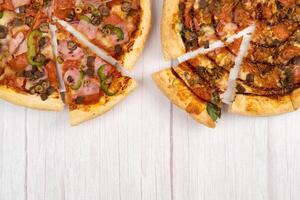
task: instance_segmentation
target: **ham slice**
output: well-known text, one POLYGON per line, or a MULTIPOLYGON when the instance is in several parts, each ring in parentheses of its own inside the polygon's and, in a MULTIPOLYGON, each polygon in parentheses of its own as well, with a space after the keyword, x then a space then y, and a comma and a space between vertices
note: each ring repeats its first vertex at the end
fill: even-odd
POLYGON ((17 49, 24 39, 24 34, 21 32, 20 32, 15 36, 17 37, 12 38, 9 43, 9 50, 10 54, 14 54, 17 49))
POLYGON ((19 47, 16 53, 15 54, 15 55, 19 55, 27 52, 27 40, 24 40, 19 47))
POLYGON ((93 26, 92 24, 87 22, 83 20, 80 20, 78 25, 77 26, 78 31, 79 31, 85 34, 89 40, 92 40, 96 38, 97 32, 97 27, 93 26))
POLYGON ((83 82, 88 82, 88 84, 83 84, 83 86, 78 90, 76 94, 79 96, 88 96, 98 94, 100 91, 100 82, 94 79, 87 78, 83 80, 85 81, 83 82))
POLYGON ((11 0, 14 7, 14 8, 18 8, 18 7, 26 5, 30 3, 32 1, 28 0, 11 0))
POLYGON ((74 68, 70 68, 64 75, 64 80, 67 85, 71 85, 75 83, 75 85, 78 81, 79 83, 80 78, 81 74, 80 76, 80 71, 78 69, 74 68), (72 79, 72 82, 70 82, 69 77, 73 78, 72 79))
POLYGON ((78 47, 74 50, 73 51, 69 50, 67 45, 67 41, 61 41, 58 46, 58 50, 59 54, 62 58, 64 60, 78 60, 83 58, 84 57, 84 53, 82 49, 79 47, 78 47))

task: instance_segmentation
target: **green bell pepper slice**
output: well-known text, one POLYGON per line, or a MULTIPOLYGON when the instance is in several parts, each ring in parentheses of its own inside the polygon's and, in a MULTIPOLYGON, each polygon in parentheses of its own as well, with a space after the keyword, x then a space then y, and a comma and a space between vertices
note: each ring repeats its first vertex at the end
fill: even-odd
POLYGON ((103 69, 104 70, 106 65, 104 64, 105 65, 101 65, 97 72, 98 75, 100 79, 101 87, 101 88, 106 95, 110 96, 114 96, 117 92, 111 92, 108 87, 108 84, 106 82, 108 77, 103 73, 103 69))
POLYGON ((110 24, 108 24, 104 26, 104 29, 109 29, 112 33, 116 34, 116 35, 118 39, 118 41, 120 41, 124 39, 124 34, 121 28, 114 26, 110 24))
POLYGON ((42 36, 42 32, 36 29, 30 32, 27 42, 27 46, 28 50, 27 53, 27 57, 28 63, 35 66, 40 67, 45 63, 42 62, 36 62, 34 59, 37 54, 37 48, 38 38, 41 38, 42 36))
POLYGON ((84 72, 82 71, 80 71, 80 77, 77 83, 74 84, 69 87, 73 90, 78 90, 81 86, 83 82, 84 74, 84 72))

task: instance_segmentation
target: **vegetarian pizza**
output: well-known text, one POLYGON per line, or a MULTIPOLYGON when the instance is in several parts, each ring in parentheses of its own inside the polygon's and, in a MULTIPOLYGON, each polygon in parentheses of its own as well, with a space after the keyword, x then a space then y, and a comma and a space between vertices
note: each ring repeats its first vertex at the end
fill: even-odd
POLYGON ((148 34, 151 22, 150 7, 150 0, 82 0, 54 0, 54 6, 53 11, 55 16, 60 19, 67 21, 75 28, 85 36, 88 40, 108 53, 127 69, 131 70, 143 48, 146 38, 148 34))
POLYGON ((109 110, 135 89, 136 83, 132 78, 125 76, 114 66, 106 62, 68 32, 58 23, 57 19, 66 21, 84 35, 92 42, 114 58, 127 69, 131 69, 143 48, 150 26, 150 2, 146 0, 122 0, 97 1, 87 0, 79 1, 65 0, 61 1, 55 0, 0 0, 0 98, 16 104, 32 108, 55 111, 61 111, 66 103, 69 107, 71 124, 76 125, 82 122, 100 115, 109 110), (61 88, 66 88, 65 94, 60 94, 61 88), (56 34, 50 27, 57 27, 56 34), (57 45, 54 40, 57 36, 57 45), (58 51, 54 52, 57 46, 58 51))
MULTIPOLYGON (((220 40, 226 43, 227 38, 232 36, 251 25, 255 25, 255 30, 252 34, 250 43, 247 52, 242 61, 236 81, 235 96, 233 101, 229 108, 232 113, 255 116, 266 116, 292 112, 300 107, 300 6, 300 2, 296 0, 260 0, 246 1, 224 0, 219 1, 211 0, 165 0, 164 3, 161 33, 163 51, 166 59, 174 59, 186 53, 203 47, 208 49, 211 43, 220 40)), ((241 41, 236 41, 230 45, 193 58, 170 69, 155 73, 153 77, 160 88, 175 104, 184 109, 198 121, 210 127, 214 127, 216 119, 220 117, 222 105, 222 96, 227 88, 228 78, 234 63, 234 59, 238 52, 241 41)))

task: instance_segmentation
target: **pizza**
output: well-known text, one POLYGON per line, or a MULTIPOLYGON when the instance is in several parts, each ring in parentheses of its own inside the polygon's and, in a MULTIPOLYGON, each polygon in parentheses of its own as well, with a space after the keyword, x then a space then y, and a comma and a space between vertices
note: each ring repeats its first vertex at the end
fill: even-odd
POLYGON ((69 106, 70 124, 75 125, 96 117, 108 111, 133 91, 137 85, 134 79, 122 74, 117 67, 110 64, 95 53, 73 35, 67 31, 67 27, 61 25, 63 19, 88 38, 88 40, 109 54, 127 69, 132 68, 143 48, 150 26, 150 2, 146 0, 123 0, 97 1, 87 0, 79 1, 65 0, 61 1, 53 0, 0 0, 0 98, 16 104, 30 108, 53 111, 62 111, 65 105, 69 106), (53 31, 56 27, 57 32, 53 31))
POLYGON ((208 48, 210 44, 218 40, 226 41, 227 38, 237 33, 247 27, 257 22, 266 23, 270 25, 288 26, 289 22, 294 25, 299 23, 299 3, 294 0, 255 0, 249 1, 227 0, 164 0, 163 15, 161 25, 161 33, 163 52, 166 59, 175 59, 186 53, 197 49, 201 47, 208 48))
POLYGON ((214 128, 216 120, 220 117, 223 104, 223 96, 226 92, 231 70, 236 65, 235 61, 240 49, 241 38, 228 45, 228 38, 235 35, 251 25, 255 25, 255 30, 251 35, 251 39, 246 53, 243 57, 241 65, 237 67, 239 71, 235 83, 234 100, 229 106, 230 113, 254 116, 269 116, 291 112, 300 108, 300 10, 300 2, 296 0, 259 0, 247 1, 225 0, 218 1, 212 0, 165 0, 161 25, 161 36, 163 52, 166 59, 175 59, 189 52, 203 48, 210 48, 210 44, 217 41, 222 41, 225 47, 209 51, 205 54, 201 54, 174 67, 154 74, 153 78, 161 90, 168 96, 171 101, 192 115, 199 122, 214 128))
POLYGON ((137 84, 132 78, 125 76, 113 66, 106 62, 81 43, 72 35, 62 27, 58 25, 57 33, 58 53, 58 61, 61 67, 62 75, 66 89, 65 101, 69 108, 70 121, 71 125, 76 125, 85 121, 96 117, 106 112, 132 92, 136 88, 137 84))
POLYGON ((0 97, 10 102, 32 108, 47 110, 59 111, 63 109, 64 105, 60 96, 57 75, 55 59, 51 43, 52 38, 49 29, 49 23, 48 18, 41 14, 38 14, 34 20, 32 26, 22 25, 16 25, 15 20, 20 18, 15 18, 16 14, 9 11, 4 11, 1 20, 2 34, 1 45, 0 88, 0 97))
POLYGON ((151 22, 150 5, 150 0, 111 0, 107 1, 97 0, 54 0, 53 16, 66 21, 81 33, 91 42, 105 51, 114 58, 126 69, 131 70, 138 57, 142 50, 149 31, 151 22))
POLYGON ((158 72, 153 75, 154 80, 158 86, 168 97, 174 104, 187 111, 195 119, 199 122, 211 127, 216 127, 216 122, 221 116, 221 110, 223 106, 222 95, 227 90, 229 75, 231 70, 235 65, 236 55, 239 51, 242 39, 238 39, 227 46, 216 49, 206 54, 201 54, 169 69, 158 72))

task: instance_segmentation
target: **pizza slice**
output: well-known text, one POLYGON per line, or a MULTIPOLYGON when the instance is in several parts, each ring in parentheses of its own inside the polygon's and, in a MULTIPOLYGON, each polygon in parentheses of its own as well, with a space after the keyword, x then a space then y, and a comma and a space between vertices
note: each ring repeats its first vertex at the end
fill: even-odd
MULTIPOLYGON (((299 101, 300 67, 299 31, 298 30, 287 38, 285 42, 276 47, 265 47, 262 45, 256 45, 255 50, 250 46, 250 49, 246 58, 242 64, 236 86, 236 97, 230 109, 231 112, 247 115, 263 116, 280 114, 294 111, 300 107, 299 101)), ((254 41, 258 38, 254 37, 254 41)), ((263 40, 263 36, 259 39, 263 40)))
POLYGON ((154 74, 153 78, 156 83, 172 102, 188 112, 199 122, 211 127, 211 123, 208 123, 208 119, 212 120, 215 126, 216 121, 221 117, 221 110, 223 106, 222 95, 226 90, 228 86, 228 82, 230 71, 235 66, 236 55, 231 52, 238 53, 241 42, 241 39, 235 41, 235 43, 225 47, 219 48, 209 53, 203 55, 199 55, 167 70, 162 71, 154 74), (172 84, 174 80, 178 84, 176 85, 172 84), (195 110, 199 112, 195 114, 195 110), (192 101, 193 103, 189 105, 192 101))
MULTIPOLYGON (((10 55, 10 59, 6 59, 2 64, 0 74, 0 97, 10 102, 20 105, 32 108, 58 111, 63 109, 64 105, 60 97, 57 76, 55 60, 51 43, 51 36, 49 28, 48 18, 37 18, 35 22, 34 28, 30 29, 26 34, 26 36, 20 46, 16 48, 16 51, 10 55)), ((8 48, 8 52, 11 47, 10 45, 12 42, 10 41, 8 48)), ((8 47, 1 46, 1 48, 6 48, 8 47)), ((7 16, 6 10, 4 15, 7 16)))
POLYGON ((208 48, 210 44, 218 40, 226 41, 228 37, 232 36, 255 22, 255 16, 251 15, 255 5, 247 5, 252 3, 251 2, 237 1, 230 1, 224 0, 220 1, 200 0, 164 0, 163 16, 161 26, 161 37, 164 55, 166 59, 175 59, 186 53, 197 49, 201 47, 208 48))
POLYGON ((116 59, 125 69, 131 70, 142 50, 148 34, 151 25, 150 0, 126 0, 122 1, 118 0, 105 1, 81 0, 78 1, 74 0, 54 0, 54 15, 58 18, 66 21, 81 33, 90 41, 116 59))
POLYGON ((66 89, 66 102, 69 106, 70 114, 70 121, 71 125, 78 125, 78 124, 101 115, 109 110, 131 93, 137 86, 136 82, 132 78, 122 75, 120 71, 115 67, 109 64, 99 57, 76 39, 73 35, 68 32, 61 26, 57 24, 58 30, 57 29, 58 52, 58 61, 61 65, 62 75, 66 89))

